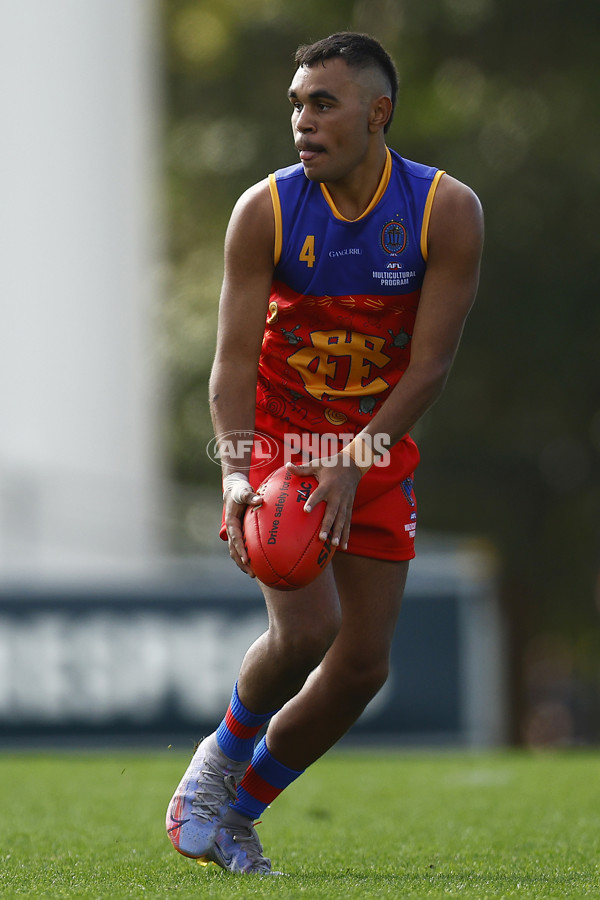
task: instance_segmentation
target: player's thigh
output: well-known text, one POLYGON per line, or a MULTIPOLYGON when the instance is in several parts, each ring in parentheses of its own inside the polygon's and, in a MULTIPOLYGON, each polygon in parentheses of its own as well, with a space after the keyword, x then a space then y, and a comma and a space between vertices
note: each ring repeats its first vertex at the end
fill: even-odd
POLYGON ((409 561, 397 561, 381 560, 349 554, 336 554, 332 561, 342 614, 342 626, 339 637, 346 643, 353 645, 369 655, 388 652, 390 647, 401 605, 409 566, 409 561))
POLYGON ((333 637, 338 631, 341 620, 341 610, 339 597, 333 570, 330 564, 313 582, 302 588, 291 591, 280 591, 265 585, 259 582, 264 597, 269 619, 269 626, 272 631, 284 635, 289 634, 318 633, 333 637))

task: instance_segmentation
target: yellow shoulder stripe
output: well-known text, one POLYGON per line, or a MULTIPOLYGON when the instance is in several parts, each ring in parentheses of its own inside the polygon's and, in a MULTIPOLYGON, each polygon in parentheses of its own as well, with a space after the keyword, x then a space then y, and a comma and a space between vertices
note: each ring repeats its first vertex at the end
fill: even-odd
POLYGON ((436 191, 440 180, 445 171, 443 170, 438 170, 435 175, 432 182, 427 196, 425 205, 421 232, 420 245, 422 256, 426 262, 428 258, 428 234, 430 217, 436 191))
POLYGON ((269 174, 269 185, 273 207, 275 227, 274 254, 274 264, 276 267, 281 257, 282 247, 282 217, 281 206, 275 174, 269 174))

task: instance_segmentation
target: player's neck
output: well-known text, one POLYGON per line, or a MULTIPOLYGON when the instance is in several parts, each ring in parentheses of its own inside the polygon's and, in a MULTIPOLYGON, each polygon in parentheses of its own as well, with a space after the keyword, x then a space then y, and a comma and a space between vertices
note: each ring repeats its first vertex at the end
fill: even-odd
POLYGON ((345 218, 349 220, 356 220, 366 211, 379 187, 387 159, 387 148, 385 144, 381 144, 358 166, 346 177, 334 182, 324 182, 338 212, 345 218))

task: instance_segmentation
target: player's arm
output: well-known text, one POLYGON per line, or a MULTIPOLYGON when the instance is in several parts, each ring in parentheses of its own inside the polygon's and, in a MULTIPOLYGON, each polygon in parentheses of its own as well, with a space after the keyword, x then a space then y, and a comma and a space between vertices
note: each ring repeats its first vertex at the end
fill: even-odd
MULTIPOLYGON (((225 267, 219 309, 216 352, 209 384, 209 399, 214 430, 217 440, 227 434, 228 441, 220 444, 223 478, 234 474, 247 475, 250 465, 252 440, 254 429, 258 361, 263 337, 273 270, 274 223, 272 203, 268 184, 265 180, 244 193, 233 210, 225 241, 225 267), (227 452, 227 448, 236 451, 234 455, 227 452)), ((225 495, 225 519, 231 556, 244 572, 252 574, 247 562, 242 539, 241 520, 246 504, 260 504, 260 499, 244 481, 235 481, 225 495)))
MULTIPOLYGON (((471 189, 445 174, 438 185, 430 220, 428 246, 428 259, 411 346, 411 360, 408 368, 379 411, 352 443, 367 441, 367 446, 377 446, 376 436, 388 435, 390 446, 402 438, 433 403, 442 391, 456 353, 466 318, 476 296, 483 239, 483 217, 479 201, 471 189)), ((355 476, 354 491, 365 469, 352 464, 350 469, 340 464, 324 467, 317 460, 314 465, 319 484, 310 499, 313 504, 321 500, 328 500, 323 520, 322 536, 333 527, 333 540, 345 548, 349 536, 352 496, 349 501, 349 477, 355 476)))
POLYGON ((364 431, 371 434, 389 434, 392 445, 404 436, 442 393, 456 353, 466 320, 477 293, 483 240, 483 216, 479 200, 469 188, 445 174, 438 185, 431 215, 428 240, 428 261, 412 338, 410 365, 382 407, 364 431))

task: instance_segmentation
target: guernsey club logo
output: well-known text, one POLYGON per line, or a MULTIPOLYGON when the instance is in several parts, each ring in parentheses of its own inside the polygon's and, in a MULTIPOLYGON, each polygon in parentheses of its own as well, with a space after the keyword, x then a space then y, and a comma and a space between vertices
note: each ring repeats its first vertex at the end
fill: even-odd
POLYGON ((393 255, 397 255, 403 252, 406 246, 407 240, 407 232, 405 226, 400 222, 393 220, 385 224, 381 232, 381 246, 386 253, 393 255))

